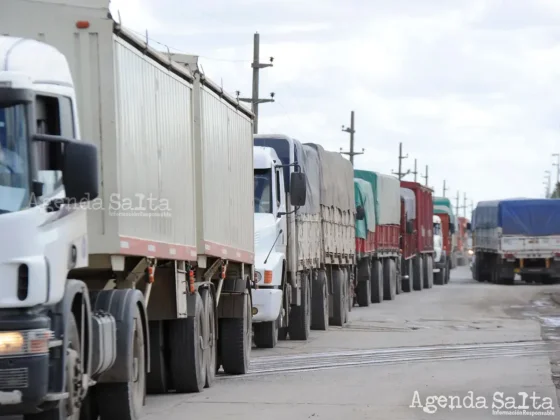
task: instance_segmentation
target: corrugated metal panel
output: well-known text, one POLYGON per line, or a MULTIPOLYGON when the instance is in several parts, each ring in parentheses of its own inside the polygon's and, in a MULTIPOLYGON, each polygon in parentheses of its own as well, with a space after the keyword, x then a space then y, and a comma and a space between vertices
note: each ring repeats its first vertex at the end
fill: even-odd
POLYGON ((253 205, 254 196, 253 183, 253 143, 252 122, 246 115, 238 111, 207 88, 202 88, 202 129, 204 185, 204 208, 203 221, 205 241, 230 247, 253 253, 254 230, 253 205))
POLYGON ((168 71, 119 39, 115 39, 115 74, 117 114, 118 163, 117 169, 120 200, 131 200, 134 207, 140 208, 137 214, 119 216, 119 235, 168 243, 194 246, 196 242, 194 203, 193 142, 191 122, 191 85, 168 71), (141 198, 153 200, 141 203, 141 198))

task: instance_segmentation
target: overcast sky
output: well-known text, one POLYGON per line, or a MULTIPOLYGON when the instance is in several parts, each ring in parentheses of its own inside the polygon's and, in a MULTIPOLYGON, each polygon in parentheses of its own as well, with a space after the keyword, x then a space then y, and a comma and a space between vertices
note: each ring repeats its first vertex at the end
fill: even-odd
POLYGON ((261 33, 261 61, 274 57, 274 67, 261 71, 261 97, 275 91, 276 103, 260 106, 259 133, 285 133, 306 142, 315 142, 330 150, 348 149, 349 135, 341 131, 341 125, 349 125, 351 109, 356 112, 356 148, 366 148, 365 154, 355 158, 355 167, 388 173, 397 169, 399 141, 410 157, 404 161, 404 169, 413 169, 415 157, 418 161, 418 172, 425 173, 425 165, 429 165, 429 183, 441 196, 444 179, 449 187, 447 195, 455 197, 459 190, 475 201, 516 196, 543 197, 545 169, 553 170, 551 153, 560 153, 560 0, 211 0, 205 1, 157 0, 113 0, 111 11, 119 11, 123 25, 143 33, 147 28, 150 39, 169 46, 173 51, 200 55, 204 72, 230 92, 241 91, 243 96, 250 95, 253 32, 261 33))

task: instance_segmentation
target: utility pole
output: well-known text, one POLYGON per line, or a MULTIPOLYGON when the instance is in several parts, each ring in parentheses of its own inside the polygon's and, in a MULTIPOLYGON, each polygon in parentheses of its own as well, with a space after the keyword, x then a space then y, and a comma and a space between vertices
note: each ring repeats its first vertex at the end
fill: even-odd
POLYGON ((402 160, 408 158, 408 154, 405 156, 403 156, 402 151, 402 142, 400 142, 399 145, 399 157, 398 172, 396 172, 392 171, 393 174, 398 176, 399 181, 407 175, 411 173, 410 169, 408 169, 406 173, 402 172, 402 160))
POLYGON ((428 180, 429 174, 428 169, 428 165, 426 165, 425 170, 425 175, 421 175, 421 177, 425 179, 425 186, 428 187, 428 180))
POLYGON ((464 193, 463 202, 463 217, 467 218, 467 197, 466 193, 464 193))
POLYGON ((551 195, 550 189, 551 185, 551 173, 549 170, 545 170, 545 179, 547 180, 542 183, 545 185, 545 198, 549 198, 551 195))
POLYGON ((238 98, 239 101, 250 103, 254 117, 254 121, 253 126, 254 130, 254 134, 258 134, 259 104, 274 102, 274 92, 270 92, 271 99, 259 99, 259 71, 264 68, 272 67, 274 58, 270 56, 270 63, 260 63, 260 36, 258 32, 254 34, 253 62, 251 65, 253 70, 252 89, 252 98, 238 98))
POLYGON ((461 192, 457 191, 456 202, 456 210, 457 216, 459 215, 460 207, 459 203, 460 201, 460 193, 461 192))
POLYGON ((354 152, 354 145, 355 123, 355 116, 354 111, 351 111, 350 127, 342 126, 342 131, 350 134, 350 149, 347 153, 340 147, 340 153, 348 155, 350 159, 351 164, 354 165, 354 156, 364 154, 366 150, 362 148, 362 152, 354 152))
POLYGON ((443 197, 446 197, 446 190, 447 192, 449 188, 447 187, 446 186, 446 180, 444 180, 443 183, 443 197))
POLYGON ((414 162, 414 171, 410 173, 414 174, 414 182, 417 182, 417 177, 418 173, 417 168, 417 160, 415 157, 414 162))
POLYGON ((557 162, 552 164, 554 165, 552 166, 556 166, 556 182, 557 184, 560 183, 560 153, 556 153, 552 154, 552 157, 556 157, 557 158, 557 162))
MULTIPOLYGON (((474 210, 474 204, 472 200, 470 200, 470 205, 471 215, 474 210)), ((472 220, 471 221, 472 223, 472 220)))

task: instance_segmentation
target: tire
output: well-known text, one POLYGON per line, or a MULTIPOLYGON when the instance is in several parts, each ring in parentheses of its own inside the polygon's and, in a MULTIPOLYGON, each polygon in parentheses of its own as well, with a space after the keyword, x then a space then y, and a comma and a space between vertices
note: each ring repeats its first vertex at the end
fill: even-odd
POLYGON ((166 354, 165 337, 166 336, 165 331, 168 321, 149 321, 150 347, 150 372, 146 375, 147 391, 148 394, 163 394, 168 392, 169 390, 170 381, 168 369, 168 362, 166 354))
POLYGON ((220 318, 220 325, 219 344, 221 359, 221 363, 226 374, 237 375, 242 375, 247 373, 249 369, 250 356, 252 345, 252 330, 251 299, 248 293, 244 295, 243 312, 243 318, 220 318))
POLYGON ((201 297, 203 302, 205 315, 204 342, 205 346, 204 351, 204 364, 206 371, 206 375, 205 388, 210 388, 215 381, 217 357, 217 335, 216 312, 214 295, 210 289, 203 289, 201 292, 201 297))
MULTIPOLYGON (((68 345, 66 348, 67 361, 65 369, 66 392, 70 391, 68 384, 75 380, 74 374, 76 365, 80 363, 79 357, 81 349, 80 340, 80 336, 74 314, 70 313, 68 316, 65 333, 68 337, 68 345)), ((74 413, 70 416, 68 414, 67 399, 60 401, 57 407, 35 414, 30 414, 22 416, 24 420, 80 420, 80 409, 75 409, 74 413)))
POLYGON ((446 274, 445 279, 445 284, 448 284, 450 280, 451 265, 449 261, 448 262, 445 274, 446 274))
POLYGON ((347 268, 347 300, 348 304, 347 307, 346 322, 350 321, 349 320, 349 314, 352 310, 355 300, 355 291, 356 287, 354 269, 355 269, 354 265, 347 268))
POLYGON ((206 367, 204 357, 204 346, 205 310, 201 295, 197 291, 195 302, 195 315, 192 317, 170 320, 169 335, 170 365, 171 381, 176 392, 183 393, 201 392, 204 388, 206 383, 206 367))
POLYGON ((358 283, 356 292, 357 296, 357 302, 360 307, 368 307, 372 301, 371 290, 371 268, 369 259, 366 259, 364 265, 360 264, 359 270, 358 283))
POLYGON ((415 291, 419 291, 423 290, 424 286, 424 274, 423 259, 420 255, 416 255, 413 259, 413 288, 415 291))
POLYGON ((312 292, 312 305, 311 328, 313 330, 325 331, 328 329, 329 321, 329 307, 328 286, 326 274, 325 270, 319 270, 313 281, 312 292))
POLYGON ((273 348, 276 346, 278 339, 278 335, 277 321, 272 321, 264 322, 253 324, 254 337, 254 341, 257 348, 273 348))
POLYGON ((431 255, 428 254, 424 256, 424 279, 423 284, 425 289, 430 289, 433 287, 434 281, 433 264, 433 260, 431 255))
POLYGON ((329 324, 336 326, 343 326, 346 308, 345 310, 346 303, 345 300, 344 286, 345 288, 344 279, 344 274, 342 270, 338 268, 332 268, 332 284, 333 294, 332 298, 333 306, 333 316, 329 320, 329 324))
POLYGON ((407 259, 409 260, 403 260, 403 275, 408 275, 408 279, 402 281, 402 288, 405 293, 410 293, 413 289, 413 281, 414 277, 413 268, 413 264, 412 259, 407 259))
POLYGON ((348 322, 349 315, 349 304, 350 306, 349 297, 350 286, 349 283, 349 274, 348 269, 344 267, 345 268, 341 268, 342 277, 343 291, 343 310, 342 325, 348 322))
POLYGON ((439 272, 434 273, 434 284, 439 285, 444 285, 445 283, 445 267, 441 267, 439 272))
POLYGON ((382 261, 378 259, 373 259, 371 266, 371 303, 382 303, 384 299, 384 291, 383 272, 383 268, 382 261))
POLYGON ((384 292, 384 300, 394 300, 396 296, 396 270, 395 261, 390 258, 384 259, 383 268, 384 292))
POLYGON ((96 392, 99 402, 98 406, 101 420, 137 420, 141 418, 141 414, 142 408, 145 402, 146 380, 146 366, 144 342, 144 336, 140 311, 136 304, 134 320, 133 345, 133 356, 136 361, 138 375, 129 382, 119 383, 104 383, 96 385, 96 392))
POLYGON ((291 340, 305 341, 309 338, 311 323, 311 299, 310 280, 307 274, 302 273, 301 278, 302 282, 301 295, 301 306, 291 306, 290 317, 288 328, 289 334, 291 340))

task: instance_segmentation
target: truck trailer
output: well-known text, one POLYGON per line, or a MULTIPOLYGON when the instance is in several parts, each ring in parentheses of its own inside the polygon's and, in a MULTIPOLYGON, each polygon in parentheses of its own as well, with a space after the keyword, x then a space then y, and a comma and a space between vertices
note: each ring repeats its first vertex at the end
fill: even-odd
POLYGON ((453 266, 455 236, 455 217, 450 200, 445 197, 434 197, 433 201, 434 215, 438 216, 441 223, 440 230, 442 241, 442 251, 440 260, 435 264, 434 271, 435 275, 434 282, 440 285, 448 283, 450 278, 450 272, 453 266))
POLYGON ((478 202, 473 222, 475 261, 473 269, 473 278, 479 281, 486 281, 498 284, 513 284, 515 274, 520 274, 523 281, 530 283, 552 283, 560 278, 560 199, 509 199, 503 200, 478 202))
MULTIPOLYGON (((313 143, 303 143, 288 136, 279 134, 261 134, 254 137, 255 146, 273 148, 282 163, 285 193, 291 195, 290 177, 292 173, 300 170, 305 174, 307 189, 306 205, 297 210, 290 210, 287 233, 290 242, 287 248, 288 280, 292 285, 294 295, 300 290, 300 300, 293 299, 291 306, 303 305, 301 309, 313 330, 326 330, 330 324, 340 326, 346 322, 353 301, 351 285, 355 270, 355 211, 353 180, 350 162, 337 153, 325 151, 321 146, 313 143)), ((308 339, 304 337, 295 339, 308 339)))
POLYGON ((370 279, 371 285, 371 303, 379 303, 385 300, 394 300, 397 294, 401 289, 401 266, 400 235, 401 211, 400 186, 399 180, 395 177, 365 170, 354 170, 355 178, 365 180, 371 185, 374 196, 374 205, 376 218, 375 239, 375 252, 371 257, 370 279))
POLYGON ((252 113, 201 74, 193 56, 188 66, 172 61, 111 19, 106 0, 91 0, 86 7, 78 0, 34 1, 4 0, 0 22, 3 33, 14 37, 2 40, 2 101, 11 119, 30 134, 8 134, 30 148, 36 166, 24 186, 45 204, 4 209, 0 217, 6 246, 0 249, 0 272, 9 285, 0 294, 0 338, 18 343, 0 356, 0 371, 5 379, 0 385, 0 414, 24 414, 26 419, 66 418, 84 412, 106 419, 140 419, 146 392, 198 392, 211 384, 220 365, 229 374, 242 374, 248 371, 252 335, 251 298, 254 276, 252 113), (99 150, 98 164, 90 148, 74 146, 82 136, 99 150), (24 106, 27 118, 10 113, 14 106, 24 106), (55 49, 22 37, 50 43, 55 49))
POLYGON ((415 255, 407 266, 404 267, 408 270, 412 269, 413 276, 409 287, 414 290, 421 290, 424 288, 432 288, 434 281, 434 271, 433 273, 435 255, 434 246, 433 223, 433 205, 432 190, 416 182, 406 181, 401 181, 401 191, 406 190, 409 196, 413 195, 415 200, 415 216, 411 227, 413 231, 411 244, 412 250, 407 253, 415 255))

